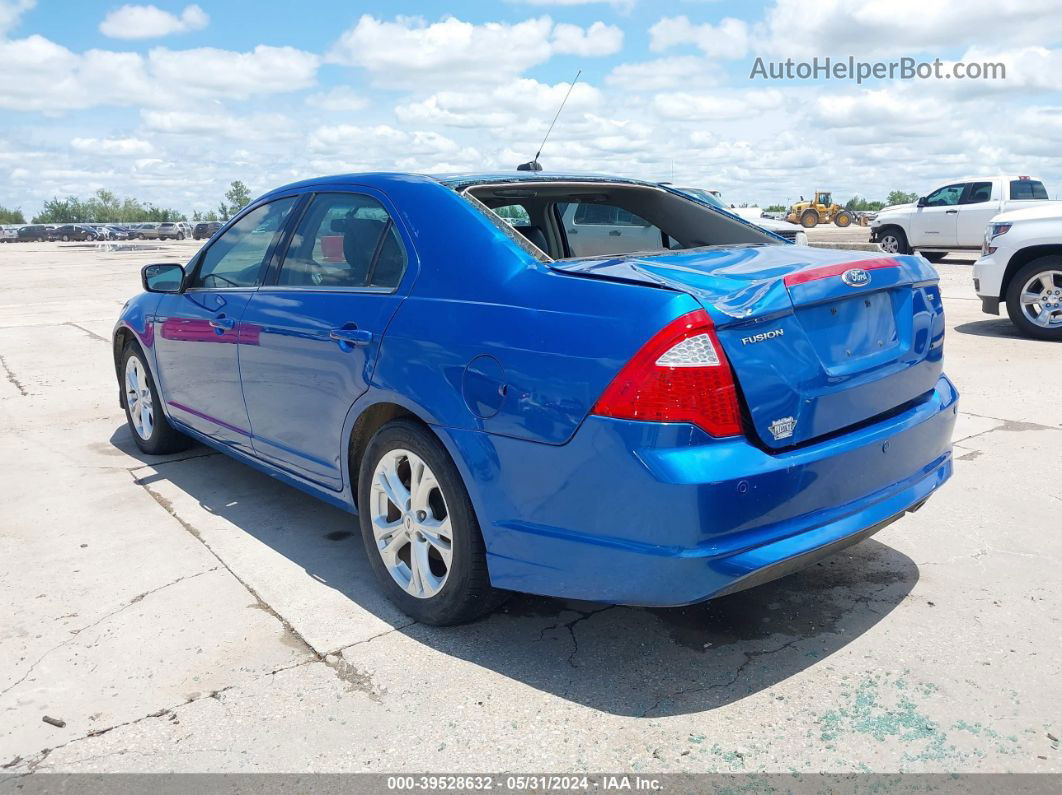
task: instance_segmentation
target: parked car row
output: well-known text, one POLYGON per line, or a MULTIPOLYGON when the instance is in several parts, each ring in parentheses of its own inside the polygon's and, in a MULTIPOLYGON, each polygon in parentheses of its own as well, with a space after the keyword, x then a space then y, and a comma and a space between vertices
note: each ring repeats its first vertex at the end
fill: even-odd
POLYGON ((126 224, 102 224, 92 223, 11 225, 0 228, 0 242, 29 242, 119 240, 136 239, 181 240, 194 237, 198 239, 211 236, 223 225, 217 222, 196 224, 197 234, 190 223, 183 221, 169 222, 146 222, 126 224))

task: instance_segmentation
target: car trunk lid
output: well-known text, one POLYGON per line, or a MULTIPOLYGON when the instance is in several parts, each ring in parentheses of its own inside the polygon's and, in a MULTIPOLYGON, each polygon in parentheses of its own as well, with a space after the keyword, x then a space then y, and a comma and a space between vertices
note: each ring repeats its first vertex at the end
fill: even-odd
POLYGON ((700 249, 656 255, 554 261, 552 267, 570 274, 632 282, 679 290, 694 296, 711 315, 720 341, 732 365, 745 402, 750 430, 769 448, 780 449, 807 442, 872 419, 906 405, 931 391, 940 376, 944 330, 943 313, 935 269, 920 256, 883 256, 877 252, 858 252, 778 245, 700 249))

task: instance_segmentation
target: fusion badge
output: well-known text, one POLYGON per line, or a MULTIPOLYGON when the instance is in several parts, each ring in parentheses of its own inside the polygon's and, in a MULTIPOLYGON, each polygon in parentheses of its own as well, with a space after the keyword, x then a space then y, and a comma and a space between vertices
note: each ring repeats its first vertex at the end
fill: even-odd
POLYGON ((775 329, 772 330, 741 338, 742 344, 747 345, 759 343, 768 340, 783 336, 784 332, 784 329, 775 329))

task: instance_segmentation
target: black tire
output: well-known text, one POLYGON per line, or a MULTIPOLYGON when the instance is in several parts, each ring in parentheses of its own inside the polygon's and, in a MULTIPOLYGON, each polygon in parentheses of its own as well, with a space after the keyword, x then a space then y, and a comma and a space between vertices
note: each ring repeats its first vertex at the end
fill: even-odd
POLYGON ((800 223, 805 228, 814 228, 819 222, 818 212, 812 209, 807 209, 800 215, 800 223))
POLYGON ((852 222, 852 217, 847 211, 842 211, 835 214, 834 221, 835 225, 842 228, 848 227, 852 222))
MULTIPOLYGON (((406 614, 425 624, 444 626, 469 622, 493 610, 502 600, 502 593, 491 586, 487 569, 485 547, 475 513, 459 471, 438 439, 420 424, 408 419, 397 419, 383 426, 370 440, 361 463, 358 487, 359 520, 367 556, 379 584, 387 597, 406 614), (452 559, 443 584, 435 595, 424 598, 416 597, 404 590, 392 576, 382 558, 373 532, 371 487, 376 467, 387 453, 400 448, 420 457, 435 476, 450 521, 452 559)), ((413 549, 411 544, 400 550, 413 549)))
POLYGON ((64 234, 61 238, 62 242, 69 242, 70 238, 68 235, 64 234))
POLYGON ((186 238, 185 237, 183 233, 178 233, 176 237, 177 241, 182 241, 186 238))
POLYGON ((893 226, 882 228, 878 236, 879 247, 887 253, 900 254, 910 254, 911 252, 905 233, 901 228, 893 226), (895 250, 890 250, 888 241, 895 241, 895 250))
MULTIPOLYGON (((1006 303, 1008 314, 1013 324, 1024 334, 1033 338, 1051 341, 1062 341, 1062 324, 1048 328, 1037 325, 1025 316, 1021 307, 1020 296, 1025 284, 1037 274, 1049 270, 1062 272, 1062 255, 1048 255, 1031 261, 1016 272, 1011 278, 1006 291, 1006 303)), ((1055 308, 1062 312, 1062 277, 1054 278, 1055 290, 1051 297, 1055 304, 1055 308)))
POLYGON ((152 455, 161 455, 178 452, 187 449, 193 445, 194 441, 171 426, 161 410, 161 404, 157 389, 141 348, 134 342, 128 342, 124 349, 121 360, 120 382, 128 427, 134 441, 142 452, 152 455), (131 409, 126 386, 126 375, 130 360, 136 358, 146 381, 146 385, 150 392, 154 420, 151 432, 145 439, 136 428, 131 413, 131 409))
POLYGON ((137 234, 136 238, 139 240, 144 240, 146 239, 144 235, 142 234, 137 234))
POLYGON ((925 252, 919 251, 918 253, 931 263, 938 263, 946 257, 948 252, 925 252))

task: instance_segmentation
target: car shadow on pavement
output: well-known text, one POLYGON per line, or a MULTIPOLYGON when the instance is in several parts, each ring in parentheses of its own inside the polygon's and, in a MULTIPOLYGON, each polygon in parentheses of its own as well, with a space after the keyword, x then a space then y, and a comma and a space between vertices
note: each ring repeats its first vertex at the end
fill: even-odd
MULTIPOLYGON (((406 623, 375 587, 354 517, 223 455, 197 447, 175 461, 136 456, 156 470, 139 470, 140 484, 149 489, 180 490, 206 510, 263 543, 307 572, 306 588, 328 586, 419 644, 567 700, 620 716, 658 717, 710 710, 758 693, 825 661, 876 625, 906 598, 919 579, 918 567, 908 556, 872 538, 782 579, 700 605, 664 609, 630 608, 516 594, 490 616, 466 626, 441 628, 406 623)), ((112 443, 128 452, 131 444, 124 426, 113 434, 112 443)), ((298 632, 301 617, 278 610, 298 632)), ((351 663, 358 665, 358 646, 349 649, 351 663)))
POLYGON ((1000 338, 1010 338, 1029 341, 1035 341, 1019 332, 1012 322, 1007 317, 975 321, 960 324, 954 327, 955 332, 969 335, 1000 338))

